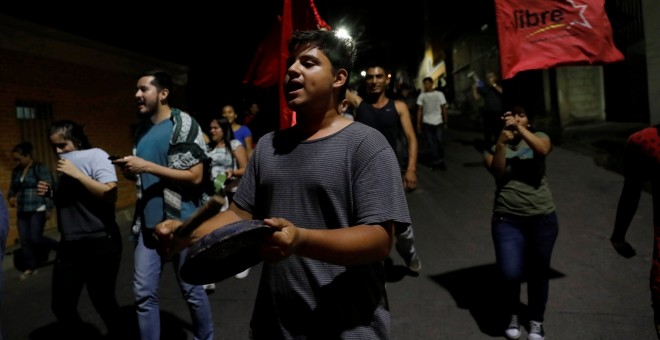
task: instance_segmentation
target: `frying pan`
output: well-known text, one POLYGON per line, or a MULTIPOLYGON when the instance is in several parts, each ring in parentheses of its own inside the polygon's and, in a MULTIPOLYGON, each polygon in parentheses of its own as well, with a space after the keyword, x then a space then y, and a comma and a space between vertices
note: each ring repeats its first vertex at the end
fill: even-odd
MULTIPOLYGON (((263 240, 276 230, 264 224, 262 220, 241 220, 217 228, 204 235, 196 242, 189 246, 187 254, 180 271, 181 278, 188 283, 197 285, 218 282, 233 276, 263 261, 259 254, 259 248, 263 240)), ((205 221, 219 212, 222 207, 222 198, 214 197, 204 206, 199 209, 174 233, 178 236, 187 236, 205 221)))

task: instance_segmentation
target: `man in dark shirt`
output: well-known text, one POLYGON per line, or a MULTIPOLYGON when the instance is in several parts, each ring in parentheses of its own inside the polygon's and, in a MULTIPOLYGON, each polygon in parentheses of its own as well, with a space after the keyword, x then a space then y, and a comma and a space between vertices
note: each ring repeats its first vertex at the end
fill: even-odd
MULTIPOLYGON (((373 64, 366 69, 366 92, 364 98, 350 91, 345 94, 350 106, 354 108, 355 120, 372 127, 381 132, 395 151, 402 170, 403 187, 408 191, 416 190, 417 184, 416 167, 417 163, 418 145, 408 106, 405 102, 388 98, 386 93, 391 77, 382 65, 373 64)), ((410 270, 417 272, 421 269, 421 263, 414 247, 414 234, 411 224, 405 231, 397 234, 396 250, 401 256, 410 270)))

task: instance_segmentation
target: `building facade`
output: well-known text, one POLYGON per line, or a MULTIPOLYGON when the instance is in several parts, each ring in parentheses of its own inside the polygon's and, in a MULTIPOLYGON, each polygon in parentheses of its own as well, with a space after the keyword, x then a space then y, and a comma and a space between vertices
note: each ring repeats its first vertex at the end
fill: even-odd
MULTIPOLYGON (((48 28, 0 15, 0 123, 2 133, 0 137, 0 186, 5 193, 9 189, 11 173, 14 166, 10 153, 14 146, 23 141, 30 141, 34 146, 33 158, 47 164, 55 175, 56 157, 48 141, 48 129, 51 122, 62 119, 70 119, 83 125, 92 145, 103 149, 110 154, 129 155, 132 151, 132 132, 138 119, 134 97, 136 76, 148 69, 159 68, 171 72, 183 95, 188 73, 188 67, 155 59, 48 28)), ((130 208, 135 202, 135 185, 118 174, 119 180, 117 209, 130 208)), ((8 238, 8 246, 17 243, 16 212, 11 208, 10 232, 8 238)), ((54 213, 47 224, 46 229, 57 227, 54 213)))
MULTIPOLYGON (((652 33, 660 31, 660 23, 656 18, 660 13, 660 2, 653 0, 606 0, 605 5, 612 26, 615 44, 625 57, 625 61, 604 65, 566 66, 521 72, 511 79, 503 81, 505 92, 505 101, 508 105, 521 104, 537 113, 537 119, 546 129, 560 131, 567 126, 597 122, 634 122, 654 124, 660 123, 660 42, 660 36, 652 33)), ((489 70, 500 74, 500 56, 497 37, 497 26, 492 1, 472 0, 471 6, 480 8, 479 16, 472 11, 452 12, 452 18, 445 17, 445 21, 453 20, 441 26, 431 26, 430 41, 447 46, 445 52, 450 88, 448 92, 452 107, 463 114, 478 117, 478 105, 471 96, 472 79, 467 76, 473 71, 483 79, 489 70)))

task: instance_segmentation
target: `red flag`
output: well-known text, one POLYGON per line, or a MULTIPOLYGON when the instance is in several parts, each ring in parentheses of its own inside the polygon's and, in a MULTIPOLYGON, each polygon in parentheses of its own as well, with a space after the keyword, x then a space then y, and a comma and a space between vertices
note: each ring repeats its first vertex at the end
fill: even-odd
POLYGON ((260 44, 243 81, 243 84, 251 84, 257 87, 264 88, 276 85, 280 80, 279 67, 279 58, 281 22, 282 18, 278 16, 271 27, 268 34, 260 44))
POLYGON ((288 108, 284 96, 282 80, 286 71, 286 60, 288 56, 287 44, 294 30, 302 30, 319 28, 330 29, 330 27, 319 15, 313 0, 283 0, 283 6, 282 13, 261 44, 243 81, 244 84, 250 84, 263 88, 279 85, 280 128, 285 128, 295 125, 295 113, 288 108))
POLYGON ((524 70, 543 69, 561 65, 577 65, 610 63, 623 60, 623 56, 613 43, 612 30, 604 8, 604 0, 495 0, 496 15, 500 48, 500 59, 503 79, 507 79, 524 70))
POLYGON ((284 0, 283 17, 281 28, 279 68, 280 72, 278 74, 280 80, 279 93, 280 119, 280 128, 283 129, 295 125, 295 114, 287 105, 284 93, 284 87, 281 81, 284 77, 286 70, 286 60, 288 56, 288 52, 287 43, 293 32, 293 24, 291 2, 293 0, 284 0))

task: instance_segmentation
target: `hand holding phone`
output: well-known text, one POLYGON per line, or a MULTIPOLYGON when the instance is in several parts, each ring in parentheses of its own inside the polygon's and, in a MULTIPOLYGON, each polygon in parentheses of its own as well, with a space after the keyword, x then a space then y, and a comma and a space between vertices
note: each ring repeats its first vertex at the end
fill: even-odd
POLYGON ((111 161, 114 161, 122 158, 125 158, 121 156, 111 155, 107 158, 111 161))

